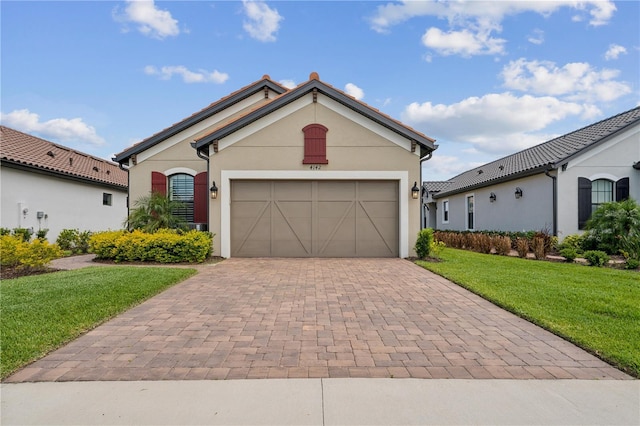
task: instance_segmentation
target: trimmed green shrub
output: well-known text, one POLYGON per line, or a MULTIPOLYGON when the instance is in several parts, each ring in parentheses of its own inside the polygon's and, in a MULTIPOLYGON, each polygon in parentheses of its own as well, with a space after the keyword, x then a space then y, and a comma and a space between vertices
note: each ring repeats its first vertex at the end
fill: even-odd
POLYGON ((37 231, 36 234, 37 239, 44 240, 46 240, 46 236, 49 230, 48 228, 44 228, 37 231))
POLYGON ((572 247, 566 247, 560 250, 560 255, 565 258, 567 262, 572 262, 578 257, 578 253, 576 249, 572 247))
POLYGON ((194 262, 203 262, 211 253, 213 236, 210 232, 195 231, 183 232, 175 230, 161 229, 154 233, 147 233, 137 230, 131 232, 125 231, 108 231, 93 234, 89 241, 90 249, 99 259, 111 259, 116 262, 127 261, 153 261, 163 263, 194 262))
POLYGON ((591 266, 601 267, 607 264, 610 259, 608 255, 604 251, 596 250, 589 250, 584 253, 585 258, 591 266))
POLYGON ((414 248, 417 255, 420 259, 425 259, 430 253, 432 243, 434 240, 434 230, 430 228, 426 228, 419 231, 417 239, 414 248))
POLYGON ((580 234, 572 234, 566 236, 558 246, 558 248, 560 251, 565 248, 572 248, 578 253, 582 253, 583 249, 584 236, 580 234))
POLYGON ((627 258, 625 264, 625 269, 633 270, 634 269, 638 269, 640 266, 640 260, 629 258, 627 258))
POLYGON ((12 235, 17 237, 21 239, 26 242, 30 241, 33 234, 33 230, 28 228, 14 228, 12 231, 12 235))
POLYGON ((74 254, 85 254, 89 252, 89 240, 92 234, 91 231, 80 231, 77 229, 64 229, 59 234, 56 242, 61 249, 66 251, 70 251, 74 254))

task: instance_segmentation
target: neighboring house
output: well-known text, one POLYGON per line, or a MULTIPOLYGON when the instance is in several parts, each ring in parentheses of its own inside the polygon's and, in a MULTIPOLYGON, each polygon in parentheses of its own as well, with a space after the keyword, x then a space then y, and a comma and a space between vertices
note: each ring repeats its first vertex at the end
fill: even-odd
POLYGON ((1 226, 5 228, 31 228, 36 232, 41 229, 49 229, 47 239, 53 243, 63 229, 78 229, 82 231, 97 231, 122 228, 127 215, 127 172, 119 168, 117 164, 76 151, 1 125, 0 150, 1 226))
POLYGON ((426 226, 444 230, 494 230, 511 231, 548 230, 560 238, 581 232, 593 211, 604 202, 619 201, 629 197, 640 201, 640 107, 625 112, 538 145, 465 172, 445 182, 423 182, 423 198, 426 226))
POLYGON ((411 255, 420 226, 420 202, 416 182, 421 182, 421 163, 429 158, 436 147, 433 140, 319 80, 317 73, 312 73, 309 80, 289 90, 267 76, 210 105, 204 109, 116 155, 115 160, 129 169, 130 179, 129 195, 132 202, 154 190, 186 203, 187 208, 177 212, 193 226, 214 232, 214 255, 229 257, 403 257, 411 255))

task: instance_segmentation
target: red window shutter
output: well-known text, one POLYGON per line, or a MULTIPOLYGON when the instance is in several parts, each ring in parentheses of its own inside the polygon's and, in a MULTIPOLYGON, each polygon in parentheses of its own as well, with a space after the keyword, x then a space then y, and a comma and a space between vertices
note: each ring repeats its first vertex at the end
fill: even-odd
POLYGON ((167 192, 167 181, 166 177, 163 173, 154 171, 152 173, 151 179, 152 189, 151 187, 152 192, 157 192, 161 194, 166 196, 167 192))
POLYGON ((318 124, 310 124, 303 128, 302 130, 304 134, 304 155, 303 164, 328 164, 328 160, 326 157, 326 134, 328 130, 325 126, 318 124))
POLYGON ((194 223, 208 223, 207 215, 208 211, 209 194, 208 185, 207 172, 203 172, 196 175, 194 179, 194 223))

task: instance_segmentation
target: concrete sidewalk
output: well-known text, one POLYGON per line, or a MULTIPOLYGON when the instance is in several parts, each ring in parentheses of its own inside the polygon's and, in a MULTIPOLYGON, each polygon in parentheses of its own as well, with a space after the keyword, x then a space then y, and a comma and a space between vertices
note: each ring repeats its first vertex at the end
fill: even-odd
POLYGON ((26 424, 104 424, 117 425, 140 424, 200 424, 217 425, 251 424, 306 425, 475 424, 525 424, 640 425, 640 380, 624 380, 431 380, 409 379, 353 379, 284 379, 262 380, 97 382, 29 383, 1 385, 1 421, 3 425, 26 424))

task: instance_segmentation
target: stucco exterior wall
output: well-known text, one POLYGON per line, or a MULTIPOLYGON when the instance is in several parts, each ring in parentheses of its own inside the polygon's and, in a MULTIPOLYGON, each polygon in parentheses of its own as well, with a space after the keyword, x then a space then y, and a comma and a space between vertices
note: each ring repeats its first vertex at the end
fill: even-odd
POLYGON ((215 128, 225 124, 266 102, 267 102, 262 91, 189 128, 184 130, 143 152, 137 158, 137 165, 130 164, 129 170, 130 182, 130 208, 134 208, 136 200, 151 193, 151 172, 156 171, 164 174, 168 171, 178 167, 189 170, 189 173, 195 174, 206 171, 206 161, 198 157, 195 150, 190 144, 196 139, 210 132, 215 128))
POLYGON ((474 194, 474 230, 479 231, 484 230, 525 231, 546 229, 551 233, 553 222, 553 186, 552 179, 542 174, 528 177, 473 190, 463 193, 437 198, 437 228, 443 230, 467 230, 466 213, 466 197, 474 194), (449 200, 449 223, 443 223, 443 204, 445 200, 449 200), (516 200, 515 195, 516 186, 523 190, 523 197, 516 200), (492 191, 496 196, 496 201, 492 203, 489 198, 492 191))
POLYGON ((54 243, 62 229, 74 229, 96 231, 122 228, 127 215, 127 192, 109 187, 75 181, 42 174, 2 166, 0 170, 0 185, 2 196, 0 226, 7 228, 33 228, 34 232, 40 229, 48 228, 47 240, 54 243), (103 205, 103 193, 112 194, 112 206, 103 205), (46 216, 38 221, 36 212, 42 212, 46 216), (24 208, 28 209, 26 215, 21 213, 24 208))
POLYGON ((317 103, 310 103, 311 95, 292 104, 221 140, 219 152, 210 156, 210 179, 216 181, 221 189, 219 199, 210 202, 210 230, 215 233, 214 254, 226 256, 226 251, 221 249, 229 231, 222 225, 228 203, 224 193, 229 190, 230 176, 250 176, 267 179, 343 179, 347 180, 366 179, 385 179, 398 180, 400 187, 400 219, 405 229, 405 235, 401 235, 400 255, 412 255, 416 236, 420 228, 420 201, 411 199, 410 192, 414 182, 420 180, 419 154, 410 152, 411 142, 354 112, 320 96, 317 103), (327 151, 328 165, 303 165, 304 152, 303 127, 312 123, 318 123, 327 127, 327 151))
POLYGON ((560 239, 568 235, 584 232, 578 229, 578 177, 584 177, 592 180, 601 179, 608 179, 614 182, 622 178, 629 177, 629 193, 631 198, 640 201, 640 171, 633 169, 633 163, 640 160, 640 125, 635 127, 587 151, 583 154, 569 161, 565 171, 558 170, 558 235, 560 239))

